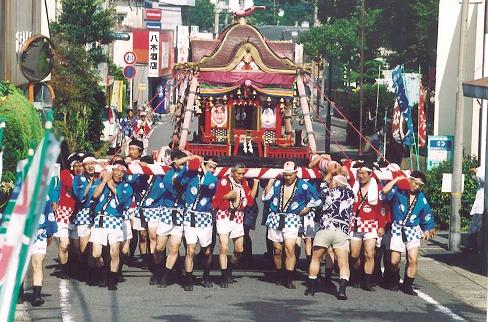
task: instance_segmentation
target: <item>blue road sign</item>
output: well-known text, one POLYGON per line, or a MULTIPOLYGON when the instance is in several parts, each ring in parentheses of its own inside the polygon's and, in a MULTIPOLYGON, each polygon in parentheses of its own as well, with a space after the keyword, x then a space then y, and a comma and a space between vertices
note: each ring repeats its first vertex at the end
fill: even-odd
POLYGON ((130 65, 127 65, 123 70, 123 74, 125 78, 130 79, 134 78, 136 74, 136 70, 134 66, 130 65))

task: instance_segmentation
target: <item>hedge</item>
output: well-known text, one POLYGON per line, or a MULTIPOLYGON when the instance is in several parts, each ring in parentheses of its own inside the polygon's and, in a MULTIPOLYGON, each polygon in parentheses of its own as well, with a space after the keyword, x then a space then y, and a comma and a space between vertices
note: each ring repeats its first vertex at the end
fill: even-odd
POLYGON ((4 145, 2 182, 15 181, 16 166, 18 161, 27 157, 29 147, 31 143, 36 145, 41 141, 43 131, 40 116, 33 106, 23 95, 20 91, 12 85, 9 85, 11 91, 5 100, 0 100, 0 118, 6 119, 6 127, 4 131, 3 145, 4 145))
MULTIPOLYGON (((452 173, 452 162, 446 161, 431 170, 426 171, 427 183, 424 188, 426 194, 435 216, 439 228, 442 230, 448 229, 450 220, 451 208, 451 194, 447 193, 441 192, 442 184, 442 173, 452 173)), ((465 157, 463 161, 463 174, 465 174, 464 187, 464 191, 462 195, 462 203, 460 212, 461 218, 461 226, 463 231, 467 231, 471 219, 470 212, 475 199, 475 196, 478 188, 478 184, 473 174, 469 172, 469 169, 478 167, 478 162, 477 158, 472 156, 473 157, 465 157)))

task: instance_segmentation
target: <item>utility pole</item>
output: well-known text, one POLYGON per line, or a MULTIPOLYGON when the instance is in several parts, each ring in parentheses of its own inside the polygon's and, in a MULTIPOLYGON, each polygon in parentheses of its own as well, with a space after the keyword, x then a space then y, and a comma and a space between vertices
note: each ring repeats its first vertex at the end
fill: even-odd
POLYGON ((488 276, 488 182, 487 178, 488 170, 488 145, 486 145, 488 141, 488 127, 485 131, 485 157, 484 162, 485 160, 484 183, 484 211, 482 217, 482 225, 480 233, 482 234, 481 257, 481 268, 483 276, 488 276))
POLYGON ((465 75, 465 51, 468 32, 468 20, 469 0, 463 0, 461 10, 461 18, 460 35, 458 68, 457 101, 455 116, 455 128, 454 149, 453 170, 451 196, 451 209, 449 231, 449 249, 453 251, 459 251, 461 244, 461 221, 460 216, 462 189, 462 172, 463 152, 464 144, 463 140, 464 122, 464 97, 462 91, 462 85, 465 75))
POLYGON ((364 70, 364 26, 365 4, 365 0, 361 0, 361 20, 360 24, 361 32, 361 37, 360 60, 360 111, 359 130, 360 134, 359 139, 359 148, 358 153, 361 157, 362 153, 362 144, 363 122, 363 96, 364 70))
MULTIPOLYGON (((329 99, 327 103, 326 125, 326 132, 325 149, 326 153, 330 153, 331 128, 331 106, 330 99, 332 99, 332 81, 333 69, 333 65, 331 61, 329 61, 328 64, 328 77, 327 75, 328 83, 328 91, 327 89, 329 99)), ((324 90, 325 68, 325 64, 324 66, 324 70, 322 75, 323 79, 322 84, 322 93, 324 90)))

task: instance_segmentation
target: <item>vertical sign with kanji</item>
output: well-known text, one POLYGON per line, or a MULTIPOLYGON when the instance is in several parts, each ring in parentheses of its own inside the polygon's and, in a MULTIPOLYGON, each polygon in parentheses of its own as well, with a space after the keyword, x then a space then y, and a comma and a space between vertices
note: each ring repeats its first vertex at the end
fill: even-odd
POLYGON ((149 69, 148 73, 148 77, 159 77, 159 57, 160 53, 159 48, 159 39, 160 35, 159 32, 150 31, 149 34, 149 52, 148 65, 149 69))

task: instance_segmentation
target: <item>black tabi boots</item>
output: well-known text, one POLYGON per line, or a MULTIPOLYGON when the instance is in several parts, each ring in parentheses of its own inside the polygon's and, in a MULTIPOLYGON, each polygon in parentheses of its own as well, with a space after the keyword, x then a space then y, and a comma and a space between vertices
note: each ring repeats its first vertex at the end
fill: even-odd
POLYGON ((338 292, 337 297, 339 300, 347 300, 346 291, 346 289, 348 281, 346 280, 341 278, 339 282, 339 288, 338 292))
POLYGON ((326 289, 333 289, 335 290, 336 288, 332 281, 332 268, 326 268, 325 270, 323 284, 326 289))
POLYGON ((220 287, 223 288, 228 288, 229 281, 228 270, 229 269, 221 269, 221 282, 220 287))
POLYGON ((361 288, 364 290, 369 291, 373 291, 373 288, 371 282, 372 278, 372 274, 370 274, 364 273, 363 279, 361 284, 361 288))
POLYGON ((193 291, 193 276, 192 272, 185 272, 184 283, 184 291, 193 291))
POLYGON ((125 279, 122 272, 123 266, 125 262, 127 255, 121 253, 119 261, 119 265, 117 275, 117 282, 120 283, 125 281, 125 279))
POLYGON ((210 270, 207 268, 205 268, 203 274, 203 287, 206 288, 212 288, 213 286, 213 285, 210 278, 210 270))
POLYGON ((318 282, 318 281, 317 277, 313 278, 312 279, 309 275, 307 282, 307 288, 304 294, 304 295, 308 296, 309 295, 314 296, 316 291, 316 286, 318 282))
POLYGON ((404 278, 402 285, 400 286, 400 290, 406 294, 414 296, 415 296, 419 295, 414 291, 413 287, 413 283, 415 278, 408 277, 406 272, 405 271, 404 278))
POLYGON ((32 306, 39 306, 43 304, 44 304, 44 300, 41 297, 41 292, 42 286, 33 286, 33 293, 31 303, 32 306))
POLYGON ((163 267, 160 279, 158 285, 159 288, 166 288, 168 285, 168 279, 169 269, 164 266, 163 267))
POLYGON ((293 283, 294 270, 286 270, 286 276, 285 287, 289 289, 295 289, 296 287, 293 283))
POLYGON ((117 278, 118 272, 114 272, 110 271, 108 274, 108 280, 107 284, 108 290, 117 290, 117 278))
POLYGON ((159 263, 155 263, 152 275, 150 279, 149 285, 157 285, 160 283, 162 275, 163 267, 163 262, 159 263))

